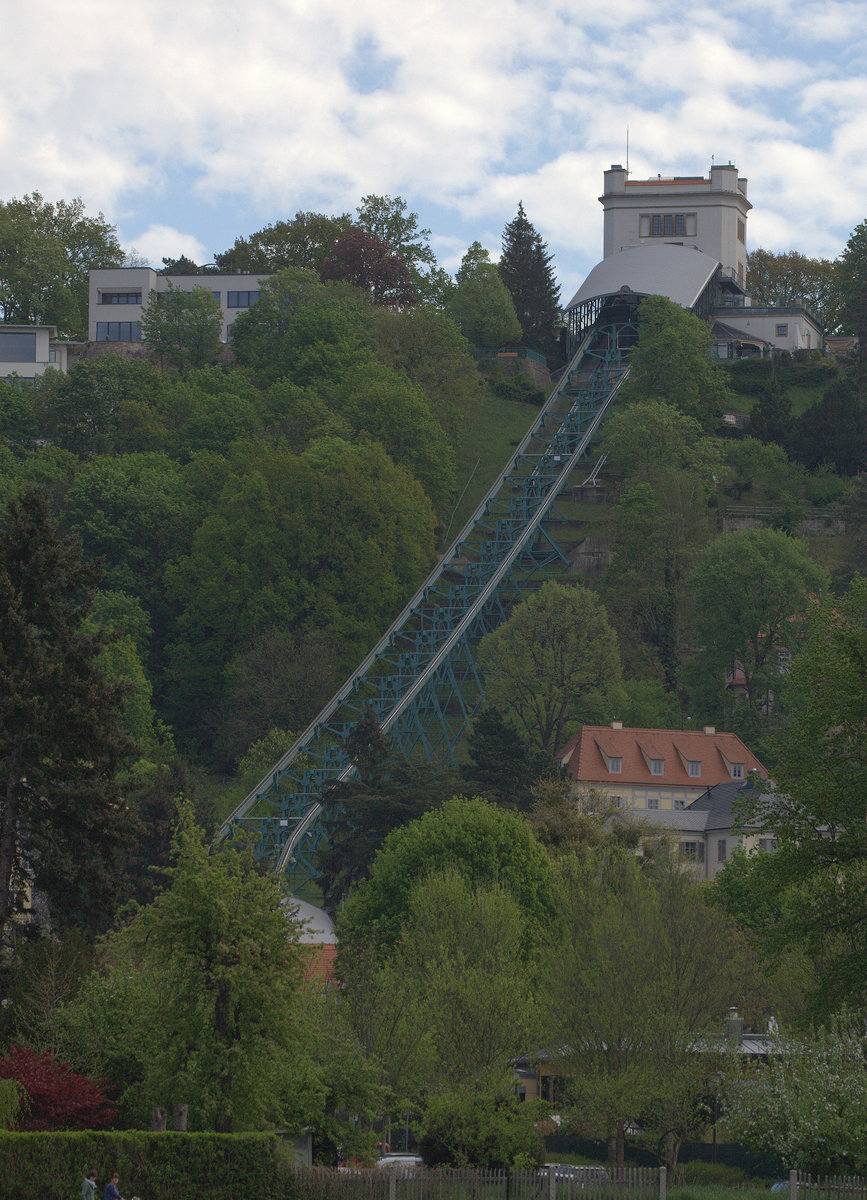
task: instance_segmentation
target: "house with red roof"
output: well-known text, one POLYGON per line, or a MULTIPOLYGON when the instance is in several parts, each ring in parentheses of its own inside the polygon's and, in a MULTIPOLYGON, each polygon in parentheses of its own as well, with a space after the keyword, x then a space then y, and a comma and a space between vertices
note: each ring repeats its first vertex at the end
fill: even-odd
POLYGON ((767 779, 766 768, 735 734, 716 731, 714 726, 705 726, 701 731, 625 728, 619 720, 605 726, 582 726, 560 752, 559 758, 576 784, 608 793, 619 807, 647 812, 685 809, 689 803, 715 784, 746 779, 752 771, 767 779))

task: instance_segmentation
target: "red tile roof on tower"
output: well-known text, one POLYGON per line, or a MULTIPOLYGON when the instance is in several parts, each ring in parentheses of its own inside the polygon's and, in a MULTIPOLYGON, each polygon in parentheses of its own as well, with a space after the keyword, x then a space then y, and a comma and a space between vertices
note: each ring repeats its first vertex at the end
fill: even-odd
POLYGON ((767 778, 767 770, 736 734, 715 731, 714 727, 708 725, 701 731, 679 731, 622 727, 618 721, 606 726, 582 726, 561 751, 559 758, 574 779, 588 785, 617 783, 663 787, 705 788, 739 777, 745 778, 750 771, 757 771, 762 778, 767 778), (689 775, 689 762, 700 762, 700 775, 689 775), (663 762, 662 774, 652 773, 651 764, 654 760, 663 762), (613 773, 609 768, 610 759, 621 759, 620 770, 613 773), (733 776, 733 765, 740 765, 741 776, 733 776))

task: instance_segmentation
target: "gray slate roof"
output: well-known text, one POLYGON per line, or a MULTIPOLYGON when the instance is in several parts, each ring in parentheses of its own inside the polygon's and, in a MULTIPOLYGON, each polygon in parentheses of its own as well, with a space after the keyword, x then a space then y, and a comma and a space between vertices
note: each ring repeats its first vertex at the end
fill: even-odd
POLYGON ((608 257, 594 267, 569 303, 567 309, 591 299, 615 294, 625 288, 639 295, 663 295, 685 308, 692 308, 719 266, 717 261, 695 248, 661 243, 628 248, 608 257))

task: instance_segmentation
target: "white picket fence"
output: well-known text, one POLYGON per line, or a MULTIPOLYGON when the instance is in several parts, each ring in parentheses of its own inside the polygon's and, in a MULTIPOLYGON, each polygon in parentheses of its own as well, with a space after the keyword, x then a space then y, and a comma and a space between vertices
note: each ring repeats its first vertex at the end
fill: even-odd
POLYGON ((867 1200, 867 1178, 858 1176, 832 1175, 812 1175, 792 1170, 789 1174, 789 1200, 867 1200))
POLYGON ((600 1173, 574 1174, 552 1167, 531 1171, 511 1171, 504 1169, 419 1169, 407 1171, 398 1167, 339 1171, 323 1167, 299 1167, 295 1175, 292 1200, 666 1200, 666 1173, 664 1168, 623 1168, 600 1173))

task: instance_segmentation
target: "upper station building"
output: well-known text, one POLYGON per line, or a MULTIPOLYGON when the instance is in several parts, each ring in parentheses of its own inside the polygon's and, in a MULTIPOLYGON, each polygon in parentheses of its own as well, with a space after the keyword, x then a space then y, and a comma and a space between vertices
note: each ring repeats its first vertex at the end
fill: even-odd
POLYGON ((747 197, 747 179, 740 177, 736 165, 711 166, 708 176, 657 177, 634 181, 619 163, 605 171, 603 193, 599 198, 604 214, 603 255, 565 309, 573 347, 605 309, 617 320, 634 310, 643 297, 662 294, 707 321, 714 334, 714 353, 721 358, 771 354, 776 349, 789 351, 822 349, 824 330, 807 307, 795 304, 784 309, 754 307, 746 289, 747 223, 751 205, 747 197))
POLYGON ((604 212, 603 258, 608 258, 630 247, 661 244, 693 247, 712 258, 743 287, 746 276, 746 224, 751 205, 747 198, 747 180, 739 177, 737 168, 730 163, 724 166, 712 166, 708 177, 657 177, 645 180, 631 180, 622 165, 616 164, 604 173, 604 190, 600 199, 604 212))

